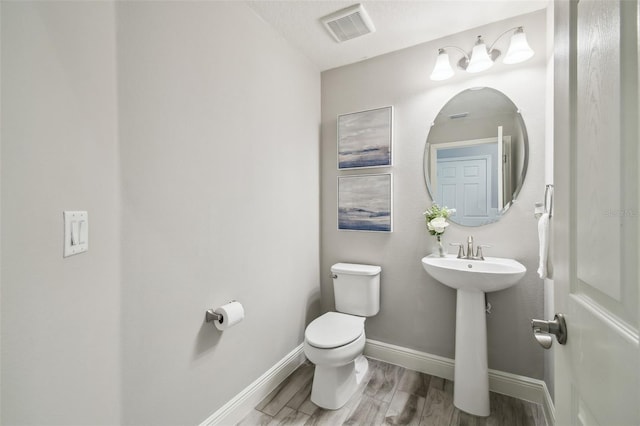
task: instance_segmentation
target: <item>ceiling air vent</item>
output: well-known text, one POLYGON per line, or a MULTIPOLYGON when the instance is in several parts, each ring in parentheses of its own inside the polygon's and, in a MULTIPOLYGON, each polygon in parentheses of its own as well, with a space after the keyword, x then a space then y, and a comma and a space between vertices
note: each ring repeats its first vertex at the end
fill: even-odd
POLYGON ((324 25, 337 42, 343 42, 375 31, 375 27, 365 10, 362 4, 357 4, 333 13, 320 19, 324 25))

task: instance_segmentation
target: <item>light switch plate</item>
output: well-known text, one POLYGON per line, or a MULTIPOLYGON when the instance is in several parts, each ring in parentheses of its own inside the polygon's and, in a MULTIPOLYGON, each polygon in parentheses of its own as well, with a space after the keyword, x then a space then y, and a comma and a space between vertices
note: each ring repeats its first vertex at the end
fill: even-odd
POLYGON ((88 251, 88 231, 89 233, 88 215, 87 211, 63 211, 64 223, 64 244, 63 257, 67 257, 88 251))

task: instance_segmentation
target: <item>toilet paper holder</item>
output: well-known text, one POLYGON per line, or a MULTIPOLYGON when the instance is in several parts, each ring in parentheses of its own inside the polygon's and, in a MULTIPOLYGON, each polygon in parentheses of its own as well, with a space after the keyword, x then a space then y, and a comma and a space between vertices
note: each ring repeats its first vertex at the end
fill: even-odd
POLYGON ((215 321, 223 322, 223 315, 217 313, 212 309, 210 309, 206 311, 205 319, 207 323, 215 321))
MULTIPOLYGON (((222 324, 224 320, 224 316, 214 311, 214 309, 210 309, 208 310, 207 310, 205 315, 205 319, 207 323, 216 321, 222 324)), ((232 300, 227 303, 237 302, 235 301, 237 300, 232 300)))

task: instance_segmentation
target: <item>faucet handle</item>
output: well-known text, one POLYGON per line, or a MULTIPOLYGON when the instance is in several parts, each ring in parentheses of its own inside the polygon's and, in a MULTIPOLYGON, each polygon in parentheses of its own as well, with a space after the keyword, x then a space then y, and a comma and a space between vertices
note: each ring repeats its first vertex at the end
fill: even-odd
POLYGON ((464 247, 462 243, 450 243, 451 246, 456 246, 458 247, 458 251, 457 258, 461 258, 465 257, 464 247))
POLYGON ((481 244, 477 246, 477 249, 475 257, 479 259, 480 260, 484 260, 482 249, 483 247, 487 247, 488 248, 493 246, 491 245, 481 244))

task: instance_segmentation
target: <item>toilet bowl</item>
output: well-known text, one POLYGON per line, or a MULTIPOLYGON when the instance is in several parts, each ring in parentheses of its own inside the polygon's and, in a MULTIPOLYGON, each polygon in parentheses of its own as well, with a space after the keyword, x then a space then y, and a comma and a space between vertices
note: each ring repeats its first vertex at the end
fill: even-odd
POLYGON ((368 363, 363 354, 366 337, 364 331, 364 318, 335 312, 329 312, 315 320, 308 326, 305 332, 304 352, 308 359, 316 366, 313 382, 311 401, 322 408, 331 409, 338 409, 345 405, 360 383, 368 368, 368 363))
POLYGON ((304 352, 307 358, 316 366, 312 386, 311 401, 322 408, 335 410, 345 405, 357 389, 368 369, 368 363, 363 354, 366 338, 364 327, 365 317, 375 315, 379 310, 379 274, 382 269, 378 266, 349 264, 340 263, 332 267, 336 308, 341 312, 328 312, 317 318, 308 325, 305 331, 304 352))

